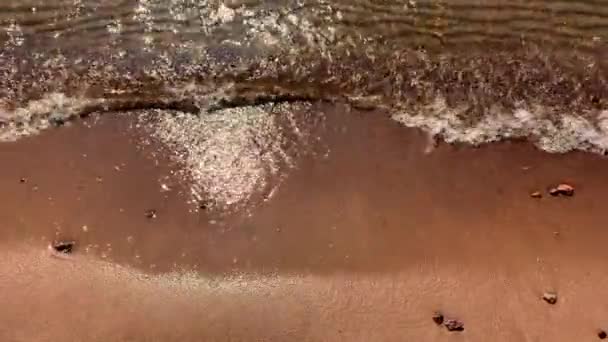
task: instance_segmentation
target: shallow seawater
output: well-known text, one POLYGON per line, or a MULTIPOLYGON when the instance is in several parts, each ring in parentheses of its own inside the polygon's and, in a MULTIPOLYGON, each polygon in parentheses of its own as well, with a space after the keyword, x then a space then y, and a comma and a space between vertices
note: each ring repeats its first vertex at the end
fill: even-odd
MULTIPOLYGON (((406 126, 424 129, 432 138, 475 145, 505 139, 526 139, 548 152, 579 150, 606 153, 608 146, 607 69, 608 7, 597 1, 498 1, 481 4, 473 1, 320 1, 222 1, 218 0, 126 1, 54 1, 5 2, 0 7, 0 140, 12 141, 93 113, 130 112, 161 117, 161 132, 149 133, 177 150, 193 152, 175 157, 180 163, 188 165, 190 179, 203 172, 193 159, 198 128, 206 122, 222 115, 228 125, 248 122, 267 135, 280 134, 278 130, 267 130, 278 115, 269 109, 280 103, 284 107, 321 102, 347 105, 363 110, 378 110, 406 126), (266 116, 269 120, 250 120, 252 115, 266 116), (169 132, 183 132, 181 139, 169 132)), ((278 160, 286 161, 277 138, 272 154, 260 168, 275 168, 278 160)), ((219 178, 212 184, 198 176, 198 190, 193 189, 195 199, 203 186, 219 194, 219 178)), ((199 158, 205 145, 199 136, 199 158)), ((239 154, 238 162, 245 162, 247 152, 239 154)), ((250 172, 248 178, 263 178, 250 172)))

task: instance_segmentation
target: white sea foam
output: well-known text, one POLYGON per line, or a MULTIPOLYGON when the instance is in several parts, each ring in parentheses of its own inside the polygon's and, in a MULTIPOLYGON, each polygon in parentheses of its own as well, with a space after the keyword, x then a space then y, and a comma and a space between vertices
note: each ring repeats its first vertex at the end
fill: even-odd
POLYGON ((465 109, 451 108, 447 107, 444 99, 439 98, 435 102, 424 109, 424 113, 412 113, 400 111, 393 114, 392 118, 408 127, 420 128, 432 135, 440 138, 449 143, 460 142, 475 145, 512 138, 525 138, 534 143, 539 149, 553 153, 562 153, 574 150, 579 150, 600 153, 608 152, 608 111, 602 111, 591 117, 597 119, 597 123, 591 121, 586 116, 562 113, 558 118, 548 116, 549 109, 539 107, 526 109, 520 108, 511 113, 489 110, 484 117, 473 125, 464 122, 459 114, 465 109))
POLYGON ((61 93, 50 93, 38 100, 30 101, 24 106, 13 110, 9 110, 0 106, 0 142, 14 141, 22 137, 33 135, 51 127, 53 121, 61 121, 68 120, 82 112, 87 106, 104 103, 105 99, 86 99, 82 97, 69 97, 61 93))

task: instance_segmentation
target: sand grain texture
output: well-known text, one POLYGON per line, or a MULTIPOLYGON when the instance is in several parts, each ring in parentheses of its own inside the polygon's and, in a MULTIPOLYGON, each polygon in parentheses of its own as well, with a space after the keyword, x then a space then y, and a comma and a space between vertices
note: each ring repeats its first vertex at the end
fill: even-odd
POLYGON ((319 140, 310 153, 299 156, 273 198, 254 197, 246 214, 217 215, 212 211, 192 211, 187 187, 170 176, 176 166, 160 145, 138 146, 134 118, 105 116, 98 122, 86 121, 0 147, 0 162, 11 167, 0 170, 4 201, 0 209, 3 257, 0 261, 1 340, 9 341, 108 341, 252 341, 359 341, 446 340, 451 333, 429 319, 437 310, 466 324, 458 338, 465 341, 567 341, 595 339, 608 310, 597 298, 606 298, 606 241, 601 202, 608 165, 602 157, 586 154, 548 155, 525 143, 511 142, 476 148, 440 144, 429 154, 425 134, 404 128, 381 113, 346 112, 344 108, 319 106, 312 109, 326 118, 320 123, 311 119, 308 132, 319 140), (529 198, 531 191, 563 182, 576 186, 576 196, 529 198), (54 239, 73 239, 77 243, 69 259, 51 258, 46 247, 54 239), (560 294, 557 305, 548 305, 540 298, 549 288, 560 294), (146 219, 145 210, 157 209, 157 219, 146 219), (170 185, 166 192, 159 180, 170 185))

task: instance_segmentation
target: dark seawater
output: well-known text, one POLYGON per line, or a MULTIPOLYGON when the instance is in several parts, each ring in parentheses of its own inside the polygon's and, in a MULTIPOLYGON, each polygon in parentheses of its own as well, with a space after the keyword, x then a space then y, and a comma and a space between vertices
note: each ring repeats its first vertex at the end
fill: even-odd
POLYGON ((475 144, 507 138, 527 138, 546 151, 557 152, 580 149, 603 153, 608 149, 608 47, 608 4, 598 0, 566 1, 512 1, 320 0, 313 1, 127 0, 93 1, 81 0, 27 1, 4 1, 0 7, 0 139, 11 140, 88 113, 142 109, 175 110, 199 115, 217 110, 270 103, 311 101, 343 102, 361 109, 380 109, 407 126, 419 127, 450 142, 461 141, 475 144))

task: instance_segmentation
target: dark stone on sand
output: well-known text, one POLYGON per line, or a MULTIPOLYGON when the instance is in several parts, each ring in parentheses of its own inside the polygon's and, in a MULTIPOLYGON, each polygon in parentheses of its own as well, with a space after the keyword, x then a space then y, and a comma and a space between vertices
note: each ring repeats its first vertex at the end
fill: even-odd
POLYGON ((533 198, 542 198, 542 196, 541 192, 537 191, 533 192, 529 195, 533 198))
POLYGON ((608 336, 608 335, 604 330, 600 330, 597 335, 599 339, 606 339, 608 336))
POLYGON ((151 219, 153 219, 157 217, 157 211, 154 209, 149 209, 151 210, 147 210, 145 213, 146 218, 151 219))
POLYGON ((544 301, 548 303, 553 305, 557 303, 557 298, 558 300, 557 294, 553 292, 545 292, 542 297, 544 301))
POLYGON ((212 208, 212 201, 208 200, 203 200, 199 202, 198 206, 199 210, 207 210, 211 208, 212 208))
POLYGON ((549 189, 549 194, 553 196, 567 196, 569 197, 574 195, 574 187, 570 185, 565 183, 562 183, 553 188, 549 189))
POLYGON ((26 183, 27 182, 27 178, 20 178, 20 183, 26 183))
POLYGON ((440 312, 436 312, 432 317, 432 321, 433 320, 435 324, 439 325, 443 324, 444 320, 444 316, 440 312))
POLYGON ((55 251, 59 253, 68 254, 72 253, 75 243, 74 241, 60 241, 59 242, 55 242, 52 246, 55 251))
POLYGON ((464 324, 461 322, 457 320, 453 319, 448 319, 443 323, 445 327, 446 327, 448 331, 464 331, 464 324))

